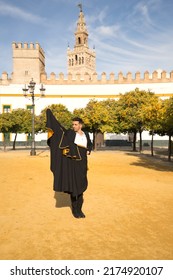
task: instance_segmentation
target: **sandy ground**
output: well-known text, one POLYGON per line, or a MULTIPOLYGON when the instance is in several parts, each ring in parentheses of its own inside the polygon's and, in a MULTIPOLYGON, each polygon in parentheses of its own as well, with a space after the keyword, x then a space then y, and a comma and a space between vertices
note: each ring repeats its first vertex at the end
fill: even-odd
POLYGON ((89 185, 88 189, 85 193, 84 211, 86 215, 86 219, 75 219, 71 213, 69 197, 64 194, 55 194, 52 189, 53 176, 49 169, 50 163, 49 151, 37 151, 37 156, 30 156, 28 151, 10 151, 6 152, 0 151, 0 186, 1 190, 0 201, 0 259, 26 260, 31 259, 49 260, 53 259, 58 260, 62 259, 67 260, 98 260, 103 259, 107 260, 120 259, 150 259, 154 260, 163 259, 169 260, 173 258, 173 164, 146 156, 120 151, 103 151, 93 152, 89 157, 89 169, 88 173, 89 185))

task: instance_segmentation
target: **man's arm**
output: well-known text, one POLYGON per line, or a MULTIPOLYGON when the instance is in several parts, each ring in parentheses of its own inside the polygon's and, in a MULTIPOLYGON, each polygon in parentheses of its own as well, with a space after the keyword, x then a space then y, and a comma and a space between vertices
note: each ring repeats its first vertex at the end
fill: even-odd
POLYGON ((92 145, 93 146, 88 132, 85 132, 85 134, 87 138, 87 150, 88 150, 87 154, 90 154, 92 149, 92 145))

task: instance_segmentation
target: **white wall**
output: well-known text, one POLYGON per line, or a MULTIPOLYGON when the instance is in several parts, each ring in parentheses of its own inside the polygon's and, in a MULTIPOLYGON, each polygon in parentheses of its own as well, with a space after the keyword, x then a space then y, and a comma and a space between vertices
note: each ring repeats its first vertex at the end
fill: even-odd
MULTIPOLYGON (((173 94, 173 83, 152 83, 148 84, 131 84, 93 85, 46 85, 45 98, 39 98, 40 90, 39 92, 40 85, 36 85, 35 92, 36 97, 35 100, 35 111, 36 115, 40 114, 41 110, 48 106, 48 105, 61 103, 67 107, 71 112, 76 108, 80 108, 85 107, 91 98, 95 98, 98 100, 102 100, 110 96, 115 96, 121 93, 124 93, 133 90, 138 87, 141 90, 149 90, 154 92, 159 95, 163 98, 168 98, 167 95, 169 94, 173 94)), ((28 105, 31 105, 31 101, 23 96, 23 91, 24 85, 12 84, 8 86, 0 86, 0 114, 2 111, 3 105, 11 105, 11 109, 24 108, 28 105)), ((36 141, 47 139, 47 134, 40 134, 36 135, 36 141)), ((17 141, 26 141, 26 136, 24 135, 18 135, 17 141)), ((143 139, 147 140, 151 138, 146 131, 143 135, 143 139)), ((165 137, 155 136, 155 139, 168 139, 165 137)), ((2 141, 2 134, 0 134, 0 141, 2 141)), ((13 141, 14 136, 12 136, 13 141)))

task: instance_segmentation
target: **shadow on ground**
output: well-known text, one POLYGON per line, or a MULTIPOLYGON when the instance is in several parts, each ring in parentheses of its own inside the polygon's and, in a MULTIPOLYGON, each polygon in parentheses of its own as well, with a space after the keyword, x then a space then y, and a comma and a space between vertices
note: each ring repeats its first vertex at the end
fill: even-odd
MULTIPOLYGON (((168 157, 153 156, 153 157, 149 154, 143 154, 132 152, 127 152, 126 155, 131 156, 135 156, 138 158, 138 162, 133 162, 129 165, 140 166, 141 166, 145 168, 153 169, 159 171, 173 172, 173 164, 172 160, 170 163, 167 158, 168 157)), ((159 154, 163 155, 160 150, 160 152, 159 154)))
POLYGON ((70 195, 65 193, 57 192, 55 192, 54 195, 54 197, 56 201, 55 207, 59 208, 66 207, 70 207, 71 209, 71 206, 70 195))

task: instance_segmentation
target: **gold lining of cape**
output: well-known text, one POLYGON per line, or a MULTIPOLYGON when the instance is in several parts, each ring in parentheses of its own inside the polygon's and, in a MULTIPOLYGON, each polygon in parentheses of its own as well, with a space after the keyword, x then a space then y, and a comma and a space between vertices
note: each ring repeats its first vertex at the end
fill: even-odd
POLYGON ((48 139, 52 137, 54 133, 54 132, 51 128, 47 128, 48 132, 48 139))
POLYGON ((67 154, 69 153, 70 149, 69 148, 66 148, 62 149, 62 151, 63 155, 68 156, 67 154))
POLYGON ((77 147, 78 154, 80 158, 79 159, 75 159, 79 161, 82 160, 82 159, 78 146, 77 147))
POLYGON ((62 152, 64 156, 72 158, 73 160, 77 160, 78 161, 82 160, 82 158, 79 151, 78 147, 77 145, 77 150, 79 158, 80 159, 75 158, 78 156, 71 156, 67 154, 70 150, 69 147, 70 146, 66 146, 62 147, 61 146, 63 139, 65 133, 64 132, 61 127, 62 133, 61 139, 59 144, 59 148, 62 149, 62 152))
POLYGON ((59 144, 59 148, 62 149, 69 148, 69 146, 68 145, 63 147, 61 147, 61 146, 63 139, 65 133, 64 132, 62 128, 59 128, 62 130, 62 134, 61 139, 59 144))

